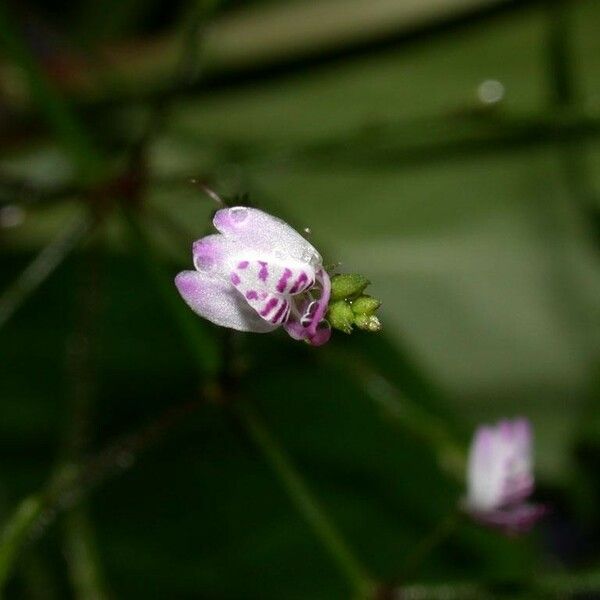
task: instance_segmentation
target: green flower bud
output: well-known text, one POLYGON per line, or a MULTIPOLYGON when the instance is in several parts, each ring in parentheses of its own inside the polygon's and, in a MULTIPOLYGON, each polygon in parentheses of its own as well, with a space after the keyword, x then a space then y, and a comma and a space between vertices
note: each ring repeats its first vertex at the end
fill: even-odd
POLYGON ((381 324, 378 318, 374 315, 355 315, 354 320, 354 324, 360 329, 371 332, 377 332, 381 330, 381 324))
POLYGON ((358 274, 339 274, 331 277, 331 300, 333 301, 342 300, 351 297, 360 295, 369 284, 369 280, 363 276, 358 274))
POLYGON ((381 306, 381 302, 375 298, 367 295, 362 295, 351 302, 352 309, 355 315, 365 315, 370 316, 381 306))
POLYGON ((343 300, 340 300, 329 304, 327 318, 332 328, 338 329, 348 334, 352 333, 352 328, 355 318, 352 308, 343 300))

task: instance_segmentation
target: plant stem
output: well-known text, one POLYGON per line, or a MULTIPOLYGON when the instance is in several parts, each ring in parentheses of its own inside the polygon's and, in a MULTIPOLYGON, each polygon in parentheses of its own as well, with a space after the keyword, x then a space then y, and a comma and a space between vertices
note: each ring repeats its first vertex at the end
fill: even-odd
MULTIPOLYGON (((92 433, 96 373, 94 355, 94 342, 97 338, 100 308, 100 248, 94 242, 85 252, 80 268, 78 288, 79 301, 74 330, 69 338, 67 356, 70 390, 69 422, 64 433, 62 465, 80 464, 87 450, 92 433)), ((94 528, 85 502, 71 510, 65 517, 63 539, 68 570, 76 598, 83 600, 102 600, 108 596, 96 547, 94 528)))
POLYGON ((77 245, 80 240, 89 232, 93 224, 93 219, 89 213, 85 212, 77 217, 67 226, 44 248, 5 291, 0 300, 0 329, 8 321, 21 305, 48 277, 77 245))
POLYGON ((375 588, 373 581, 365 569, 351 551, 317 501, 288 457, 270 432, 262 419, 249 402, 236 402, 233 409, 254 442, 272 467, 296 508, 302 515, 335 561, 351 585, 357 598, 370 598, 375 588))
POLYGON ((0 538, 0 597, 2 588, 7 578, 11 572, 18 551, 26 540, 31 530, 32 526, 42 513, 44 503, 41 495, 34 495, 25 499, 20 503, 15 512, 6 524, 0 538))
POLYGON ((102 574, 99 567, 100 563, 94 539, 94 531, 85 505, 80 505, 69 511, 66 517, 64 536, 66 544, 65 553, 69 567, 69 572, 75 592, 75 597, 84 600, 103 600, 108 597, 102 574))
POLYGON ((446 474, 462 484, 464 477, 466 458, 465 450, 452 433, 444 420, 429 411, 402 392, 382 374, 358 355, 327 349, 326 358, 337 364, 352 364, 352 372, 372 402, 381 409, 386 418, 407 430, 430 446, 435 453, 440 467, 446 474))
POLYGON ((421 564, 423 560, 455 530, 459 520, 459 514, 457 510, 454 510, 440 521, 434 529, 414 547, 410 554, 406 557, 401 573, 401 579, 403 579, 421 564))
POLYGON ((134 242, 137 253, 148 275, 158 292, 165 306, 185 338, 194 357, 197 368, 204 375, 209 378, 215 378, 219 371, 219 355, 215 341, 198 326, 197 318, 178 296, 171 277, 167 276, 162 266, 161 261, 148 239, 146 233, 138 222, 139 214, 134 213, 129 209, 123 206, 123 212, 127 227, 134 242))

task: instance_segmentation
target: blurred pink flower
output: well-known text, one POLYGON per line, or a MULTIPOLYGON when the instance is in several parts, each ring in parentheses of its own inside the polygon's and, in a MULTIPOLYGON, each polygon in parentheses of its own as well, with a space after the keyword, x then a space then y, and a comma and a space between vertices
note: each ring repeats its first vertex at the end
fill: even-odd
POLYGON ((476 520, 487 525, 499 528, 508 533, 516 533, 528 531, 540 517, 547 513, 544 506, 527 502, 527 498, 532 494, 534 487, 532 452, 532 434, 529 422, 525 419, 517 419, 512 421, 501 421, 496 426, 480 426, 475 434, 469 453, 467 481, 467 496, 464 501, 465 509, 476 520))
POLYGON ((185 302, 200 316, 218 325, 242 331, 265 333, 283 326, 292 338, 305 340, 316 346, 326 343, 332 333, 325 318, 330 296, 330 279, 322 264, 322 258, 315 248, 290 226, 281 220, 257 209, 240 206, 218 210, 212 222, 219 233, 200 238, 193 245, 193 260, 196 271, 183 271, 176 276, 175 283, 185 302))

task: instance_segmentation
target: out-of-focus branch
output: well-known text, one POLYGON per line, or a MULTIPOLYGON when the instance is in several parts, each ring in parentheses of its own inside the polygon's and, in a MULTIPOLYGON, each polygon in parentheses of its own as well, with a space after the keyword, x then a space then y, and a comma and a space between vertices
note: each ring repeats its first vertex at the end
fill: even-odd
POLYGON ((517 599, 528 600, 568 600, 578 598, 596 598, 600 593, 600 572, 596 571, 555 575, 548 573, 535 575, 527 583, 509 581, 490 584, 471 582, 444 583, 438 584, 411 584, 381 591, 380 600, 513 600, 517 599))
POLYGON ((62 262, 92 228, 94 224, 94 220, 90 213, 86 211, 75 218, 42 250, 9 287, 5 290, 0 298, 0 328, 4 326, 21 305, 48 277, 62 262))
POLYGON ((268 429, 266 425, 253 407, 247 403, 239 402, 231 408, 241 421, 245 429, 274 470, 296 508, 315 532, 350 583, 354 591, 354 598, 363 600, 371 598, 376 587, 372 579, 344 541, 291 462, 268 429))
MULTIPOLYGON (((75 320, 75 328, 67 343, 67 356, 70 391, 69 421, 64 434, 65 438, 61 465, 79 465, 89 447, 92 434, 93 413, 95 401, 95 381, 94 342, 97 338, 97 334, 100 309, 100 249, 93 241, 84 253, 79 271, 79 283, 77 292, 79 296, 78 311, 75 320)), ((86 503, 82 503, 66 514, 63 537, 68 570, 76 597, 82 600, 102 600, 108 596, 96 547, 94 529, 86 503)))
POLYGON ((104 450, 78 464, 63 465, 56 473, 47 489, 32 495, 20 502, 13 513, 6 521, 0 534, 0 593, 12 571, 15 561, 24 547, 40 538, 54 522, 59 514, 76 506, 92 490, 111 476, 130 469, 136 462, 140 455, 178 425, 186 420, 204 404, 204 398, 199 398, 181 404, 166 410, 154 420, 132 433, 126 435, 107 445, 104 450))
MULTIPOLYGON (((112 88, 107 90, 103 83, 107 78, 91 69, 86 72, 73 74, 69 79, 75 86, 68 90, 72 98, 88 108, 119 104, 147 102, 166 96, 205 93, 284 77, 322 65, 394 49, 402 45, 426 39, 431 35, 473 25, 506 12, 525 9, 541 0, 406 0, 400 3, 394 0, 372 0, 366 4, 360 0, 323 0, 317 4, 303 0, 284 4, 274 3, 228 13, 215 20, 200 34, 204 57, 202 77, 188 78, 173 89, 171 76, 180 56, 180 39, 178 31, 158 38, 141 40, 104 48, 100 53, 111 74, 122 82, 120 94, 115 95, 112 88)), ((15 103, 20 103, 16 94, 15 103)))
POLYGON ((52 127, 79 173, 80 178, 85 181, 95 181, 101 176, 103 169, 103 159, 71 110, 42 69, 28 46, 23 40, 6 3, 0 3, 0 42, 12 60, 22 71, 26 76, 29 90, 32 98, 48 123, 52 127))

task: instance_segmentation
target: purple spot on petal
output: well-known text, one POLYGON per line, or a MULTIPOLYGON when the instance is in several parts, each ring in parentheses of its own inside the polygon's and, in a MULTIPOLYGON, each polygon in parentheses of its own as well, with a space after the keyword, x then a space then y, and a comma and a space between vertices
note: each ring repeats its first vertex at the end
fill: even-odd
POLYGON ((266 281, 268 277, 268 270, 267 265, 268 263, 264 261, 258 261, 258 262, 261 266, 260 270, 259 271, 258 277, 262 282, 266 281))
POLYGON ((290 291, 291 295, 299 291, 302 287, 302 285, 308 281, 308 277, 306 273, 305 272, 301 272, 301 273, 294 284, 290 291))
POLYGON ((232 284, 237 286, 240 282, 241 281, 239 276, 235 273, 231 273, 230 278, 232 284))
POLYGON ((278 303, 278 299, 276 298, 271 298, 260 313, 261 316, 266 317, 271 311, 278 303))
POLYGON ((249 290, 246 294, 246 298, 249 300, 254 300, 258 299, 258 295, 256 291, 254 290, 249 290))
POLYGON ((281 306, 275 315, 271 320, 271 322, 275 324, 276 323, 280 322, 280 319, 288 308, 289 308, 289 306, 286 302, 282 302, 281 306))
POLYGON ((240 262, 239 262, 237 266, 238 269, 242 269, 242 270, 247 268, 249 264, 249 261, 245 260, 240 262))
POLYGON ((285 269, 277 285, 277 291, 281 293, 283 293, 285 290, 287 284, 287 280, 292 276, 292 272, 289 268, 285 268, 285 269))

